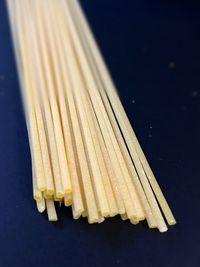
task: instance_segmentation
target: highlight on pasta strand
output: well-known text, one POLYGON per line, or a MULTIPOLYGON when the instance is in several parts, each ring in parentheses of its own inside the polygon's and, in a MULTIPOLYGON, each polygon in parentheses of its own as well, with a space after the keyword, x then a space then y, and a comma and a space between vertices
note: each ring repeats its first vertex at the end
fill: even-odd
POLYGON ((146 218, 149 228, 157 228, 161 232, 167 231, 166 220, 169 225, 175 225, 176 221, 152 171, 126 114, 106 65, 78 0, 7 0, 8 9, 18 72, 28 132, 32 161, 33 199, 35 199, 37 208, 40 213, 47 211, 49 221, 58 221, 56 206, 71 206, 73 218, 87 217, 88 223, 102 223, 106 218, 120 215, 122 220, 128 220, 133 224, 137 224, 146 218))

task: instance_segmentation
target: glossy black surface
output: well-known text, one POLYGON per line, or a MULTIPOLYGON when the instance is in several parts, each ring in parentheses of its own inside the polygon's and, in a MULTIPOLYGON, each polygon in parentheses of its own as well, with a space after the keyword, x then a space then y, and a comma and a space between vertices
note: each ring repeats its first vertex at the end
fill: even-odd
POLYGON ((88 225, 85 220, 73 221, 70 209, 61 209, 59 213, 60 221, 56 224, 49 223, 46 217, 37 213, 32 197, 31 178, 31 161, 26 128, 22 109, 12 47, 4 1, 0 0, 0 7, 0 172, 1 176, 0 195, 0 267, 20 266, 25 267, 88 266, 129 266, 176 267, 180 266, 193 267, 200 267, 200 233, 199 229, 200 209, 200 117, 200 3, 193 1, 153 1, 141 0, 113 1, 109 0, 81 1, 117 86, 123 103, 136 132, 177 219, 178 223, 176 227, 170 228, 168 232, 164 234, 149 230, 145 223, 134 226, 117 218, 111 219, 100 225, 88 225))

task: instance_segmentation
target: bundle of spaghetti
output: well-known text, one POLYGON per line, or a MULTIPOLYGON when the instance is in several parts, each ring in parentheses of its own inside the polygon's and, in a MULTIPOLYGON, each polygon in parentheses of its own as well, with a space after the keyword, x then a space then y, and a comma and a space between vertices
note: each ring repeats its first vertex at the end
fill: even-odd
POLYGON ((26 118, 32 161, 33 195, 39 212, 47 211, 49 221, 57 221, 55 202, 72 207, 73 218, 87 217, 89 223, 102 223, 106 217, 121 215, 122 220, 129 219, 131 223, 136 224, 146 219, 150 228, 158 228, 161 233, 168 230, 165 220, 171 225, 176 223, 175 219, 148 163, 122 105, 111 77, 82 10, 77 0, 7 0, 18 71, 26 118))

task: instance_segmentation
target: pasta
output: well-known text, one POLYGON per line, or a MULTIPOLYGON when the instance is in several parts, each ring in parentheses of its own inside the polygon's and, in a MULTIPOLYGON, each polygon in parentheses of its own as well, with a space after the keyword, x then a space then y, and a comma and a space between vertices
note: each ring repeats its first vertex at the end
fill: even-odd
POLYGON ((40 213, 47 211, 49 221, 58 221, 55 202, 72 208, 73 218, 87 217, 89 223, 102 223, 105 218, 120 215, 122 220, 130 220, 131 224, 136 224, 146 219, 150 228, 158 228, 160 232, 165 232, 168 228, 166 222, 170 225, 175 225, 176 221, 149 165, 126 114, 106 66, 80 5, 77 0, 7 0, 17 65, 24 105, 32 159, 33 196, 36 202, 37 208, 40 213))

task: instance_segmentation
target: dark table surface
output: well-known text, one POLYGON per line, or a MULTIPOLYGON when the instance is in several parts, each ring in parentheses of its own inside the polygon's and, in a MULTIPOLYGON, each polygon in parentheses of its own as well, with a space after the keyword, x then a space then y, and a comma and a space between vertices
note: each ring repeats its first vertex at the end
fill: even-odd
POLYGON ((196 267, 200 266, 200 233, 199 229, 200 209, 200 67, 200 4, 192 1, 165 0, 161 1, 137 0, 122 1, 118 0, 110 0, 81 1, 117 86, 123 103, 130 119, 134 126, 144 149, 177 219, 177 226, 170 228, 168 232, 164 234, 148 229, 145 223, 134 226, 117 218, 109 220, 100 225, 88 225, 85 220, 73 221, 70 209, 61 209, 59 213, 60 221, 55 224, 49 223, 46 216, 38 214, 32 198, 31 169, 31 162, 26 127, 21 104, 14 58, 6 13, 5 2, 1 0, 0 5, 0 168, 1 172, 0 201, 0 267, 7 267, 17 266, 26 267, 89 266, 129 266, 196 267))

